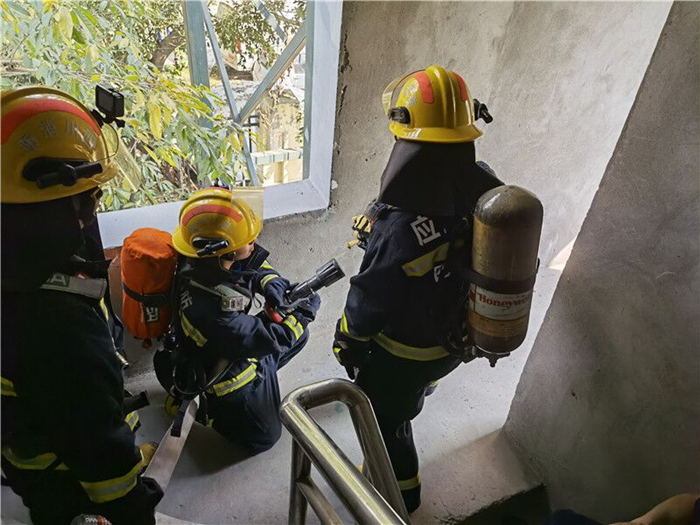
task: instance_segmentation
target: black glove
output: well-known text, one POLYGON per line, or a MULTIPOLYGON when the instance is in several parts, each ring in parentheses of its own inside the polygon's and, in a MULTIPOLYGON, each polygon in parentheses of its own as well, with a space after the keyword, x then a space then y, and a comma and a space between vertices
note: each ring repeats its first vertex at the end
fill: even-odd
POLYGON ((477 160, 476 164, 485 171, 489 173, 491 175, 495 177, 497 176, 495 170, 492 169, 489 164, 482 160, 477 160))
POLYGON ((370 353, 369 342, 359 341, 344 334, 340 331, 340 327, 341 321, 339 320, 336 326, 336 330, 333 345, 333 352, 338 362, 345 368, 349 378, 353 381, 356 377, 356 369, 361 369, 364 364, 368 361, 370 353))
POLYGON ((263 291, 264 296, 267 304, 273 307, 285 307, 285 293, 290 287, 290 283, 287 279, 280 277, 275 277, 266 284, 263 291))
POLYGON ((300 302, 295 306, 295 312, 297 312, 306 319, 307 323, 313 322, 315 320, 317 311, 319 310, 321 304, 321 300, 317 292, 312 294, 300 302))

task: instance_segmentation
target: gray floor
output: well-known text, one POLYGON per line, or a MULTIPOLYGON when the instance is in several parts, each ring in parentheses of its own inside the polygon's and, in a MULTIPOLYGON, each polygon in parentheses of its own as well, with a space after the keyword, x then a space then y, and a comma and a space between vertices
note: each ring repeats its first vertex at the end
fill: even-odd
MULTIPOLYGON (((412 523, 436 523, 466 517, 496 501, 537 486, 536 480, 523 470, 499 430, 504 422, 526 355, 517 353, 491 369, 484 359, 463 366, 441 382, 435 394, 427 399, 424 411, 414 421, 415 438, 419 451, 423 489, 423 505, 412 517, 412 523)), ((286 522, 289 490, 291 437, 285 432, 279 443, 270 451, 258 457, 242 459, 240 452, 212 430, 197 425, 193 430, 164 499, 158 509, 164 515, 206 525, 230 523, 273 524, 286 522)), ((339 375, 340 369, 329 353, 334 323, 321 320, 312 326, 312 338, 306 349, 279 374, 283 395, 302 385, 339 375)), ((153 405, 140 411, 142 426, 138 433, 138 441, 160 440, 170 422, 162 407, 164 395, 148 368, 152 352, 130 343, 128 350, 133 365, 126 382, 132 391, 148 390, 153 405)), ((315 417, 352 460, 361 465, 363 459, 347 412, 341 404, 316 409, 313 413, 315 417)), ((20 504, 7 488, 3 486, 3 517, 27 521, 20 504)), ((158 523, 173 523, 162 516, 158 523)), ((310 523, 317 523, 315 516, 310 516, 310 523)))

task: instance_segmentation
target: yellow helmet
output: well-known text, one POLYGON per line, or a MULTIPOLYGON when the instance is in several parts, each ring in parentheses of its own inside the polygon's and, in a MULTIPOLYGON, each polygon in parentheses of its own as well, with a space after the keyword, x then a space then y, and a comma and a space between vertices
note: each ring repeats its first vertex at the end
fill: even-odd
POLYGON ((387 86, 382 96, 384 111, 391 120, 388 128, 398 138, 415 141, 445 143, 472 142, 483 134, 474 124, 478 118, 475 114, 475 104, 463 79, 455 72, 446 70, 440 66, 431 66, 424 70, 415 72, 399 77, 387 86), (392 103, 395 91, 403 82, 403 85, 395 105, 392 103))
POLYGON ((198 191, 187 200, 179 212, 179 224, 172 237, 173 245, 179 253, 188 257, 217 257, 234 251, 254 241, 259 235, 262 229, 262 189, 238 188, 233 191, 223 188, 214 187, 198 191))
POLYGON ((73 97, 61 91, 46 87, 27 87, 2 92, 0 97, 1 113, 1 173, 2 183, 1 194, 3 203, 35 203, 49 201, 82 193, 114 177, 118 170, 115 156, 119 148, 119 138, 116 131, 109 125, 101 125, 86 107, 73 97))

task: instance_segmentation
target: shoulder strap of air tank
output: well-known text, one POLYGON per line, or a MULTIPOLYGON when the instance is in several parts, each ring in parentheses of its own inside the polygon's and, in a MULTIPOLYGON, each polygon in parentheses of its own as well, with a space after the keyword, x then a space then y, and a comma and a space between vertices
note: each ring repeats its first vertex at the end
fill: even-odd
POLYGON ((393 208, 391 205, 373 200, 368 206, 364 213, 365 217, 373 224, 378 219, 386 212, 393 208))

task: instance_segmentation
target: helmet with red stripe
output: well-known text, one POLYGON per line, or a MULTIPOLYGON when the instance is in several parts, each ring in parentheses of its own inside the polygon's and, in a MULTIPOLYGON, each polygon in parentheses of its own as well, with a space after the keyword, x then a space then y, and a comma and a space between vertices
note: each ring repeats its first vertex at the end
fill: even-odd
POLYGON ((224 188, 214 187, 195 192, 184 204, 179 213, 179 224, 172 237, 173 245, 179 253, 188 257, 217 257, 233 252, 255 240, 262 230, 262 189, 246 188, 236 188, 232 191, 224 188))
POLYGON ((447 70, 440 66, 431 66, 426 69, 398 77, 388 85, 382 96, 384 111, 390 119, 389 129, 396 137, 406 140, 425 142, 447 143, 472 142, 483 134, 475 125, 476 115, 473 101, 466 83, 457 73, 447 70), (401 90, 395 104, 393 101, 395 92, 401 86, 401 90))
POLYGON ((114 177, 118 170, 115 158, 119 147, 119 139, 116 131, 110 126, 101 124, 85 106, 68 94, 55 89, 44 87, 26 87, 2 92, 0 101, 1 109, 2 203, 35 203, 49 201, 83 193, 114 177))

